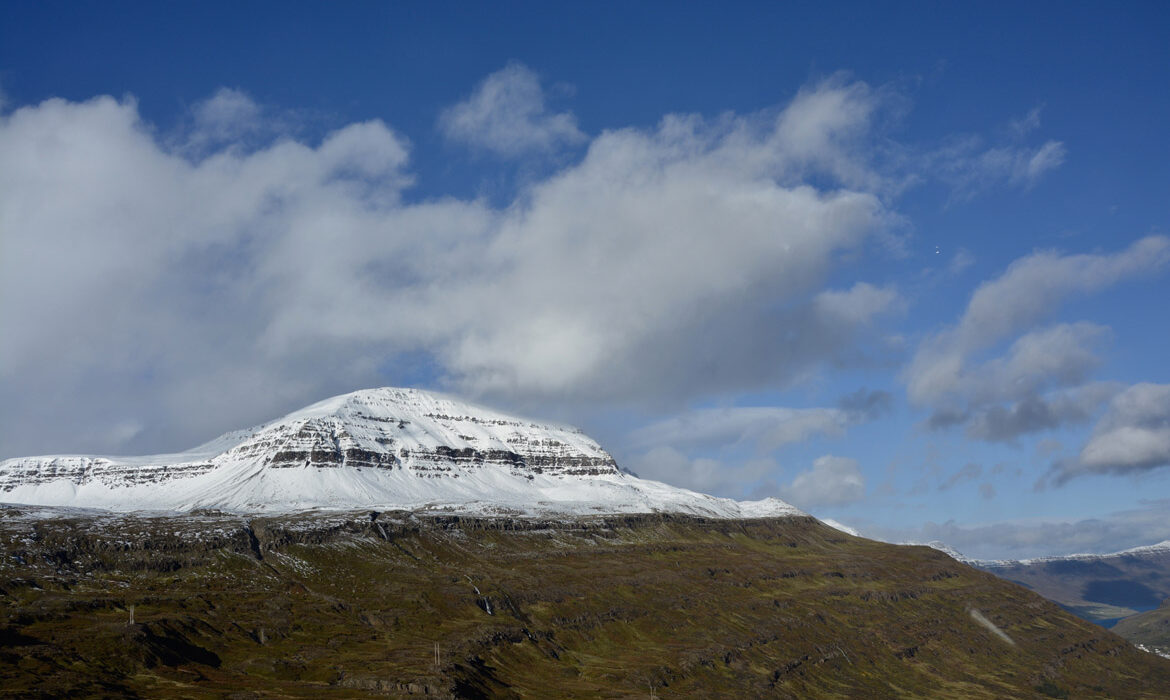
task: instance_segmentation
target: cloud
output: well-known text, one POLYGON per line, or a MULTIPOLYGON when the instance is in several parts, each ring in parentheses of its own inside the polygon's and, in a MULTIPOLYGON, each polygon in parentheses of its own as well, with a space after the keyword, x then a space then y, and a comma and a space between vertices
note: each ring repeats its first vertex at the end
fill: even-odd
POLYGON ((1009 120, 1009 131, 1014 138, 1018 139, 1022 139, 1032 132, 1039 128, 1042 108, 1038 106, 1034 108, 1022 117, 1015 119, 1009 120))
POLYGON ((948 477, 943 483, 939 485, 939 491, 946 491, 963 482, 976 480, 983 475, 983 469, 980 465, 972 463, 968 463, 948 477))
POLYGON ((535 152, 549 152, 564 145, 580 144, 587 138, 578 128, 575 116, 570 112, 550 113, 546 108, 544 95, 538 76, 523 64, 512 63, 484 79, 467 99, 443 111, 439 120, 440 129, 449 139, 505 157, 514 157, 535 152))
POLYGON ((858 501, 864 497, 865 489, 865 480, 855 459, 830 455, 825 455, 815 460, 812 469, 798 474, 790 484, 781 490, 782 497, 797 506, 804 509, 820 506, 841 505, 858 501))
POLYGON ((693 458, 670 446, 659 446, 633 458, 630 462, 633 471, 643 478, 658 480, 705 493, 734 497, 742 497, 745 484, 749 484, 777 470, 778 466, 772 459, 762 458, 735 463, 704 457, 693 458))
POLYGON ((696 410, 648 425, 631 433, 631 442, 636 446, 656 445, 718 447, 749 443, 764 451, 771 451, 784 445, 804 441, 816 435, 841 436, 851 420, 845 412, 827 408, 796 409, 780 407, 733 407, 696 410))
POLYGON ((929 407, 932 413, 926 424, 933 429, 967 424, 970 437, 992 441, 1010 441, 1021 435, 1086 419, 1117 390, 1114 385, 1086 382, 1100 362, 1095 348, 1111 335, 1108 328, 1085 322, 1035 327, 1069 297, 1095 292, 1132 276, 1151 273, 1163 267, 1170 258, 1170 239, 1158 235, 1141 239, 1122 251, 1111 254, 1063 255, 1051 251, 1038 252, 1015 261, 1002 276, 979 285, 957 324, 923 340, 904 374, 909 399, 916 405, 929 407), (1015 338, 1005 354, 979 363, 974 360, 1008 338, 1015 338))
POLYGON ((1146 501, 1138 508, 1112 513, 1105 517, 1068 521, 1028 522, 1004 522, 985 525, 964 526, 952 521, 941 523, 929 522, 920 527, 909 529, 870 527, 860 527, 863 535, 893 542, 942 542, 967 556, 986 559, 1015 559, 1042 556, 1054 556, 1078 553, 1112 553, 1132 547, 1153 544, 1170 538, 1170 500, 1146 501))
POLYGON ((1057 485, 1077 476, 1092 474, 1131 474, 1144 472, 1170 465, 1170 385, 1142 383, 1128 388, 1114 397, 1104 415, 1094 428, 1092 434, 1075 458, 1056 462, 1051 473, 1057 485))
POLYGON ((261 107, 240 89, 220 88, 211 97, 196 104, 192 110, 194 126, 190 139, 202 147, 211 143, 225 143, 240 139, 262 128, 261 107))
POLYGON ((960 248, 954 254, 948 264, 946 270, 948 275, 953 276, 957 276, 973 265, 976 261, 974 255, 968 250, 964 248, 960 248))
POLYGON ((1065 391, 1052 392, 1043 396, 1026 396, 1013 403, 986 406, 971 414, 966 433, 969 437, 990 442, 1012 442, 1022 435, 1048 430, 1053 430, 1067 424, 1082 423, 1088 420, 1096 410, 1118 390, 1117 384, 1097 382, 1065 391))
MULTIPOLYGON (((842 408, 732 407, 694 410, 649 424, 630 433, 626 442, 633 448, 645 451, 630 460, 638 473, 709 492, 742 497, 744 488, 776 471, 777 464, 765 455, 788 445, 804 442, 817 437, 839 438, 854 424, 874 419, 888 411, 891 397, 888 392, 862 389, 841 399, 842 408), (682 450, 716 452, 721 455, 720 459, 687 456, 682 450), (746 461, 741 458, 745 452, 757 456, 746 461)), ((769 479, 756 487, 751 497, 759 499, 782 491, 769 479)), ((821 471, 840 481, 838 458, 826 457, 821 471)), ((811 477, 805 476, 800 482, 800 497, 813 493, 811 477)))
MULTIPOLYGON (((155 126, 142 122, 134 99, 50 100, 0 116, 0 200, 5 252, 0 258, 0 321, 6 348, 0 359, 0 394, 17 398, 0 405, 0 442, 9 457, 39 451, 135 451, 182 448, 325 396, 364 386, 417 380, 420 362, 427 382, 518 408, 541 402, 576 405, 646 401, 661 406, 746 388, 781 387, 823 365, 864 362, 878 316, 900 308, 898 291, 861 282, 834 290, 825 281, 845 255, 860 255, 892 220, 878 196, 821 175, 812 186, 795 176, 809 169, 814 153, 780 136, 788 105, 773 119, 726 115, 712 122, 688 115, 667 115, 655 129, 618 129, 593 138, 580 160, 528 185, 505 207, 451 197, 407 203, 403 195, 413 181, 408 140, 380 121, 349 124, 310 144, 288 136, 268 143, 247 142, 256 111, 241 93, 222 90, 197 110, 199 128, 228 139, 193 158, 184 146, 160 142, 155 126), (138 422, 144 428, 132 435, 117 426, 138 422)), ((820 99, 823 91, 847 93, 843 108, 853 110, 868 91, 847 83, 804 90, 800 100, 820 99)), ((826 125, 835 163, 847 152, 832 128, 857 129, 855 114, 826 125)))
POLYGON ((1062 141, 1049 140, 1039 145, 1027 145, 1021 142, 1040 126, 1040 108, 1035 108, 1022 118, 1010 120, 1007 126, 1008 142, 988 147, 984 139, 974 136, 952 139, 949 144, 923 157, 925 168, 952 187, 954 199, 965 200, 998 187, 1007 186, 1030 189, 1047 173, 1061 166, 1067 158, 1068 150, 1062 141))
POLYGON ((842 410, 855 422, 872 420, 887 414, 892 410, 893 396, 890 392, 882 390, 871 391, 863 387, 856 391, 841 397, 838 401, 838 407, 842 410))

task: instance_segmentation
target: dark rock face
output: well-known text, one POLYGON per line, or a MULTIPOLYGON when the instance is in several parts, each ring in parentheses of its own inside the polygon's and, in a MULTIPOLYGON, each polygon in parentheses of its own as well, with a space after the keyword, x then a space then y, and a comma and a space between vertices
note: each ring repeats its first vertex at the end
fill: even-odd
POLYGON ((176 463, 126 464, 108 458, 84 456, 29 457, 21 460, 8 460, 0 464, 0 493, 11 491, 22 485, 38 485, 64 480, 80 485, 96 481, 110 485, 140 485, 198 476, 214 470, 218 465, 211 461, 200 461, 176 463))

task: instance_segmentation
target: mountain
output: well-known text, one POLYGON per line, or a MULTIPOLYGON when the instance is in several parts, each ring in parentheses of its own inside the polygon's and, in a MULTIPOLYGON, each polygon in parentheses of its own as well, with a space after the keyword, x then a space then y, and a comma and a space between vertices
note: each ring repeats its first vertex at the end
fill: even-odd
MULTIPOLYGON (((985 561, 965 560, 973 565, 1025 586, 1056 602, 1084 618, 1106 626, 1133 615, 1158 608, 1162 601, 1170 596, 1170 540, 1153 545, 1138 547, 1110 554, 1086 554, 1018 560, 985 561)), ((1119 626, 1119 633, 1130 628, 1119 626)))
POLYGON ((323 511, 265 514, 68 512, 59 508, 0 506, 0 688, 13 697, 356 698, 1023 698, 1165 698, 1170 696, 1170 664, 1025 589, 926 547, 892 545, 850 536, 806 516, 752 519, 708 518, 670 513, 542 518, 423 514, 401 511, 323 511))
POLYGON ((207 508, 236 512, 285 512, 309 509, 379 508, 526 515, 641 512, 677 512, 728 518, 797 515, 800 511, 777 499, 749 502, 717 498, 642 479, 620 470, 612 457, 594 441, 575 428, 524 419, 417 389, 379 388, 332 397, 255 428, 232 432, 185 453, 139 457, 45 456, 0 461, 0 502, 131 511, 137 510, 188 511, 207 508))

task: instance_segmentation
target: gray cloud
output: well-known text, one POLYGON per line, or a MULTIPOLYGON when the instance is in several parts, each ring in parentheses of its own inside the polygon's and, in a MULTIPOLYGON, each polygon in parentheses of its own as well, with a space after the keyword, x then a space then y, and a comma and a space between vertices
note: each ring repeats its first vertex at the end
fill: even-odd
MULTIPOLYGON (((48 101, 0 116, 0 200, 6 251, 0 258, 1 393, 0 441, 6 456, 49 451, 137 451, 187 447, 219 432, 265 419, 331 393, 410 378, 407 363, 424 357, 429 375, 448 388, 517 407, 535 402, 678 402, 717 392, 782 385, 823 365, 863 362, 876 316, 901 308, 898 291, 859 282, 843 289, 823 288, 842 253, 860 253, 891 219, 877 196, 824 179, 825 173, 846 172, 852 134, 863 128, 870 92, 862 86, 837 82, 805 90, 775 118, 666 116, 657 128, 613 130, 593 139, 581 161, 529 186, 506 208, 450 198, 406 204, 402 195, 412 182, 408 142, 380 121, 351 124, 313 144, 286 137, 258 147, 230 141, 192 161, 184 149, 161 143, 132 100, 48 101), (808 134, 827 149, 822 160, 792 133, 808 134), (800 179, 815 170, 821 190, 800 179), (834 104, 849 113, 830 119, 834 104)), ((227 90, 210 98, 197 122, 228 139, 256 117, 245 96, 227 90)))
POLYGON ((963 482, 976 480, 983 475, 983 469, 980 465, 972 463, 968 463, 948 477, 944 482, 939 485, 939 490, 942 491, 948 490, 963 482))
POLYGON ((1058 461, 1050 474, 1058 484, 1080 475, 1093 474, 1126 474, 1143 472, 1170 465, 1170 385, 1142 383, 1130 387, 1113 398, 1105 414, 1094 428, 1092 434, 1075 458, 1058 461))
POLYGON ((631 443, 636 446, 663 445, 698 447, 723 447, 749 443, 764 451, 770 451, 787 444, 801 442, 816 435, 841 436, 850 422, 846 412, 825 408, 795 409, 780 407, 730 407, 724 408, 696 410, 648 425, 631 433, 631 443))
POLYGON ((841 397, 838 401, 838 407, 855 420, 872 420, 887 414, 892 410, 893 402, 893 396, 890 392, 882 390, 871 391, 863 387, 856 391, 841 397))
POLYGON ((815 460, 812 469, 799 473, 788 486, 781 489, 780 493, 784 499, 803 509, 819 506, 843 505, 861 500, 865 493, 865 480, 855 459, 830 455, 825 455, 815 460))
POLYGON ((985 559, 1012 559, 1080 553, 1110 553, 1136 546, 1147 545, 1170 539, 1170 500, 1146 501, 1140 508, 1113 513, 1106 517, 1066 522, 1009 522, 967 527, 951 521, 943 523, 930 522, 918 528, 908 529, 873 527, 860 527, 863 535, 893 542, 924 542, 940 541, 967 556, 985 559))
POLYGON ((544 95, 538 76, 524 65, 513 63, 485 78, 466 100, 443 111, 439 121, 441 130, 450 139, 507 157, 513 157, 532 152, 547 152, 564 145, 578 144, 586 140, 586 136, 578 129, 575 117, 570 112, 550 113, 546 108, 544 95))
POLYGON ((968 435, 976 439, 1010 442, 1020 435, 1085 420, 1117 390, 1114 385, 1086 382, 1100 362, 1094 348, 1111 335, 1109 328, 1085 322, 1059 324, 1028 331, 1070 296, 1098 291, 1130 276, 1156 271, 1170 261, 1170 239, 1156 235, 1139 240, 1126 249, 1115 254, 1065 255, 1041 251, 1015 261, 1003 275, 978 287, 958 323, 924 340, 903 375, 911 402, 931 409, 926 425, 938 429, 968 423, 968 435), (995 345, 1016 336, 1006 354, 981 362, 973 361, 995 345))
POLYGON ((1012 442, 1022 435, 1059 428, 1064 425, 1086 422, 1098 408, 1120 389, 1115 383, 1096 382, 1087 384, 1066 391, 1052 392, 1045 395, 1026 396, 1013 403, 986 406, 970 414, 966 432, 969 437, 990 442, 1012 442))

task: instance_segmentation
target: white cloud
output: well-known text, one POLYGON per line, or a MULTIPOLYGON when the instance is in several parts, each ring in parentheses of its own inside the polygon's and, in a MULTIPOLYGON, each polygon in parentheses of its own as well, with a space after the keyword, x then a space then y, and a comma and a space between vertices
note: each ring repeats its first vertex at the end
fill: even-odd
POLYGON ((791 484, 781 490, 782 498, 803 509, 819 506, 841 505, 858 501, 864 497, 865 489, 865 480, 855 459, 830 455, 825 455, 815 460, 812 469, 798 474, 791 484))
POLYGON ((194 128, 190 138, 201 145, 229 142, 245 136, 261 128, 261 107, 240 89, 220 88, 213 96, 196 104, 193 108, 194 128))
POLYGON ((1053 475, 1058 483, 1085 474, 1118 474, 1139 473, 1170 465, 1170 385, 1142 383, 1130 387, 1113 398, 1105 414, 1095 427, 1092 434, 1075 459, 1060 461, 1054 466, 1053 475))
POLYGON ((1008 140, 989 147, 984 139, 974 136, 952 139, 948 145, 926 155, 923 160, 926 168, 952 187, 954 198, 964 200, 998 187, 1009 186, 1030 189, 1047 173, 1061 166, 1067 158, 1068 150, 1063 141, 1049 140, 1037 146, 1026 145, 1022 141, 1040 127, 1040 108, 1035 108, 1022 118, 1010 120, 1007 126, 1008 140))
POLYGON ((549 152, 563 145, 578 144, 587 138, 578 128, 575 117, 570 112, 550 113, 546 108, 544 94, 537 75, 522 64, 514 63, 486 77, 466 100, 445 110, 439 120, 441 130, 450 139, 506 157, 514 157, 533 152, 549 152))
POLYGON ((1144 502, 1140 508, 1112 513, 1106 516, 1072 521, 1040 521, 1004 522, 985 525, 964 526, 952 521, 941 523, 930 522, 912 529, 873 527, 860 527, 863 535, 891 542, 927 542, 940 541, 967 556, 988 559, 1022 558, 1080 553, 1112 553, 1132 547, 1153 544, 1170 538, 1170 500, 1144 502))
POLYGON ((1009 120, 1009 131, 1016 139, 1021 139, 1029 134, 1039 128, 1042 108, 1038 106, 1034 108, 1021 118, 1009 120))
MULTIPOLYGON (((402 378, 394 369, 398 357, 426 357, 450 388, 467 393, 490 393, 501 402, 677 401, 750 387, 780 386, 826 362, 847 363, 863 350, 872 317, 898 306, 897 292, 861 283, 843 290, 825 290, 824 281, 843 253, 858 253, 889 218, 878 197, 821 180, 821 188, 785 180, 806 166, 776 146, 778 123, 762 126, 757 118, 667 116, 656 130, 620 129, 594 138, 581 161, 533 184, 506 208, 449 198, 406 204, 400 194, 410 183, 408 142, 380 121, 345 126, 313 144, 285 138, 260 146, 231 140, 192 161, 184 147, 168 148, 139 117, 136 102, 105 97, 79 103, 54 99, 0 117, 0 227, 6 232, 0 264, 0 322, 6 347, 0 358, 0 393, 13 398, 0 406, 0 442, 9 455, 45 451, 177 449, 329 394, 402 378), (116 423, 139 420, 145 427, 131 439, 116 423)), ((220 93, 206 105, 204 123, 236 134, 254 113, 240 94, 220 93)))
POLYGON ((824 408, 798 409, 779 407, 732 407, 697 410, 648 425, 635 431, 631 436, 633 445, 709 446, 731 446, 739 444, 752 444, 764 451, 771 451, 784 445, 804 441, 815 435, 838 436, 843 434, 850 419, 845 411, 824 408))
POLYGON ((1142 239, 1115 254, 1064 255, 1053 252, 1038 252, 1015 261, 1002 276, 979 285, 958 323, 924 340, 904 373, 910 401, 933 410, 928 425, 938 427, 969 423, 969 436, 987 440, 1009 441, 1022 434, 1056 427, 1066 422, 1087 420, 1094 410, 1117 390, 1113 385, 1086 382, 1100 362, 1094 348, 1110 336, 1109 328, 1086 322, 1058 324, 1035 328, 1069 297, 1095 292, 1135 275, 1156 271, 1170 261, 1170 238, 1153 236, 1142 239), (974 359, 1005 340, 1015 338, 1005 354, 979 363, 974 359))
POLYGON ((674 447, 658 446, 633 458, 630 462, 633 471, 643 478, 658 480, 705 493, 741 498, 744 485, 749 484, 777 470, 778 466, 773 460, 764 458, 747 460, 741 463, 732 463, 705 457, 692 458, 674 447))

